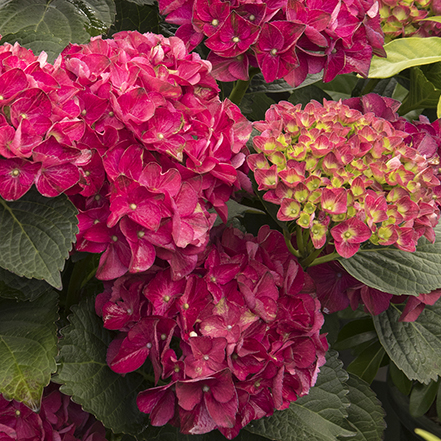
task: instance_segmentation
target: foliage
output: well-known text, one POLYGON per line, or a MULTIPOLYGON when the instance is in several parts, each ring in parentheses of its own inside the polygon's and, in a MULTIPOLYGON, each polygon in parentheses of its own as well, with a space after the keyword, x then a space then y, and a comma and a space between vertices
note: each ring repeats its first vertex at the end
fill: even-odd
POLYGON ((140 0, 7 0, 0 2, 0 272, 0 439, 23 439, 19 418, 28 420, 35 440, 50 436, 63 440, 237 440, 241 441, 380 440, 385 426, 382 406, 369 386, 382 366, 389 365, 390 379, 409 399, 409 413, 417 417, 434 407, 441 416, 441 312, 440 165, 441 149, 441 28, 436 2, 379 2, 335 2, 289 1, 256 3, 195 0, 186 2, 140 0), (351 350, 352 361, 344 368, 337 351, 351 350))

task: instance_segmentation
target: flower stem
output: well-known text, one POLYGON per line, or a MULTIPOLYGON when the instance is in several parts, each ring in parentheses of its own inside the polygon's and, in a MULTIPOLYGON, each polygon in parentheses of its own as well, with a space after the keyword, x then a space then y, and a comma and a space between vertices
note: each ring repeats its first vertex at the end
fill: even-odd
POLYGON ((301 255, 299 251, 294 248, 291 242, 291 236, 289 232, 285 230, 283 232, 285 242, 289 251, 295 256, 299 258, 301 257, 301 255))
POLYGON ((302 257, 305 255, 305 249, 304 245, 302 228, 298 225, 296 227, 296 239, 298 250, 299 250, 302 257))
MULTIPOLYGON (((333 253, 312 259, 307 265, 303 264, 315 253, 312 253, 306 260, 305 258, 305 262, 302 262, 302 266, 305 268, 307 266, 309 267, 314 266, 331 261, 335 260, 339 257, 338 253, 334 251, 333 253)), ((320 251, 322 250, 318 250, 316 251, 320 251)))
POLYGON ((249 76, 248 80, 237 80, 230 94, 229 99, 235 104, 239 106, 245 94, 254 75, 261 71, 257 68, 249 68, 249 76))

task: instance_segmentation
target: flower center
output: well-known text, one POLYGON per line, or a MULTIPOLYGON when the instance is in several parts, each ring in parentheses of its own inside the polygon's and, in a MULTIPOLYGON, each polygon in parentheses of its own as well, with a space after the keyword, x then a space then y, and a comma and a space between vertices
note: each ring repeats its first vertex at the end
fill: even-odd
POLYGON ((270 51, 272 55, 276 55, 277 53, 277 49, 276 48, 272 48, 274 49, 270 49, 272 50, 270 51))
POLYGON ((136 210, 137 206, 135 203, 131 203, 129 206, 131 210, 136 210))
POLYGON ((161 140, 164 139, 164 135, 162 133, 158 133, 157 136, 157 138, 161 140))
POLYGON ((187 310, 188 310, 190 306, 189 305, 188 303, 185 303, 183 306, 184 309, 187 310))
POLYGON ((149 350, 152 346, 152 342, 151 344, 150 342, 146 344, 146 346, 149 350))
POLYGON ((137 234, 138 238, 143 238, 145 236, 145 232, 143 231, 138 231, 137 234))
POLYGON ((115 235, 114 235, 111 237, 112 241, 117 242, 118 241, 118 237, 115 235))
POLYGON ((174 372, 176 373, 180 372, 180 370, 179 366, 176 365, 174 368, 174 372))
POLYGON ((17 177, 20 173, 19 169, 14 169, 11 173, 12 176, 17 177))
POLYGON ((232 325, 227 325, 227 329, 230 330, 232 329, 232 325))
POLYGON ((163 297, 163 299, 165 302, 169 302, 170 300, 170 296, 166 295, 163 297))
POLYGON ((209 392, 210 389, 209 386, 205 385, 202 387, 203 392, 209 392))
POLYGON ((207 361, 209 360, 209 356, 208 355, 204 355, 203 358, 206 362, 207 361))
POLYGON ((167 335, 165 334, 161 334, 161 340, 165 341, 167 337, 167 335))
POLYGON ((87 112, 84 108, 81 113, 84 117, 85 116, 87 112))
POLYGON ((21 415, 21 413, 18 409, 14 411, 16 412, 15 413, 17 417, 21 415))
POLYGON ((95 225, 99 223, 100 221, 97 219, 95 219, 93 223, 95 225))
POLYGON ((85 176, 89 176, 91 173, 91 172, 87 170, 86 172, 85 170, 85 176))
POLYGON ((218 26, 219 22, 217 19, 213 19, 211 23, 213 26, 218 26))
POLYGON ((114 112, 112 111, 111 111, 108 113, 109 117, 113 117, 114 116, 114 112))
POLYGON ((239 37, 235 36, 237 37, 233 37, 232 41, 235 43, 238 43, 240 41, 239 37))
POLYGON ((353 236, 352 235, 349 231, 348 231, 344 233, 344 237, 347 239, 348 239, 353 236))
POLYGON ((250 15, 249 18, 250 21, 254 21, 256 17, 254 15, 250 15))
POLYGON ((99 201, 101 198, 102 197, 101 196, 99 194, 95 195, 95 199, 94 197, 95 201, 99 201))

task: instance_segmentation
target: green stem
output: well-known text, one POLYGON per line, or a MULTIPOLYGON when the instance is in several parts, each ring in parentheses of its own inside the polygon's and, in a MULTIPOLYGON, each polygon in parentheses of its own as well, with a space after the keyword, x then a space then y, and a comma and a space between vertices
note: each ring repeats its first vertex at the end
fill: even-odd
POLYGON ((298 225, 296 227, 296 237, 297 247, 302 257, 304 256, 304 245, 302 228, 298 225))
MULTIPOLYGON (((310 266, 315 266, 320 264, 335 260, 339 257, 339 254, 337 252, 333 252, 333 253, 319 257, 313 259, 307 266, 312 267, 310 266)), ((302 261, 302 265, 305 269, 306 266, 305 266, 302 261)))
POLYGON ((283 232, 285 240, 287 247, 291 253, 295 256, 299 258, 301 257, 300 252, 294 248, 291 242, 291 237, 290 233, 285 230, 283 232))
POLYGON ((229 99, 235 104, 239 106, 245 94, 254 75, 261 71, 257 68, 250 68, 249 73, 249 80, 237 80, 230 94, 229 99))

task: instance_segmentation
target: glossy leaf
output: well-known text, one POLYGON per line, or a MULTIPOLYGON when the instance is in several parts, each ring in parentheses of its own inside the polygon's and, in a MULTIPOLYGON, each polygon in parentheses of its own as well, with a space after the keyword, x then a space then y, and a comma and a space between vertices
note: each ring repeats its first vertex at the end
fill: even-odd
POLYGON ((372 60, 368 77, 371 78, 387 78, 397 74, 406 69, 411 67, 423 65, 441 61, 441 40, 437 37, 424 38, 412 37, 396 39, 384 45, 387 54, 387 58, 382 58, 374 56, 372 60))
POLYGON ((9 202, 0 199, 0 266, 20 276, 46 280, 49 284, 58 289, 62 287, 60 272, 63 268, 68 257, 78 229, 76 216, 77 210, 64 194, 55 198, 46 198, 42 196, 35 190, 31 190, 17 201, 9 202))
POLYGON ((49 383, 52 373, 56 371, 55 357, 57 353, 57 339, 55 322, 57 318, 57 305, 58 295, 50 289, 33 302, 17 302, 12 300, 0 299, 0 391, 7 400, 14 399, 22 402, 35 411, 39 409, 43 388, 49 383))
POLYGON ((345 350, 365 343, 377 338, 374 326, 371 317, 365 317, 360 319, 354 320, 348 323, 341 329, 334 347, 338 350, 345 350))
POLYGON ((0 267, 0 297, 5 298, 23 301, 33 301, 50 289, 50 286, 44 281, 20 277, 0 267))

